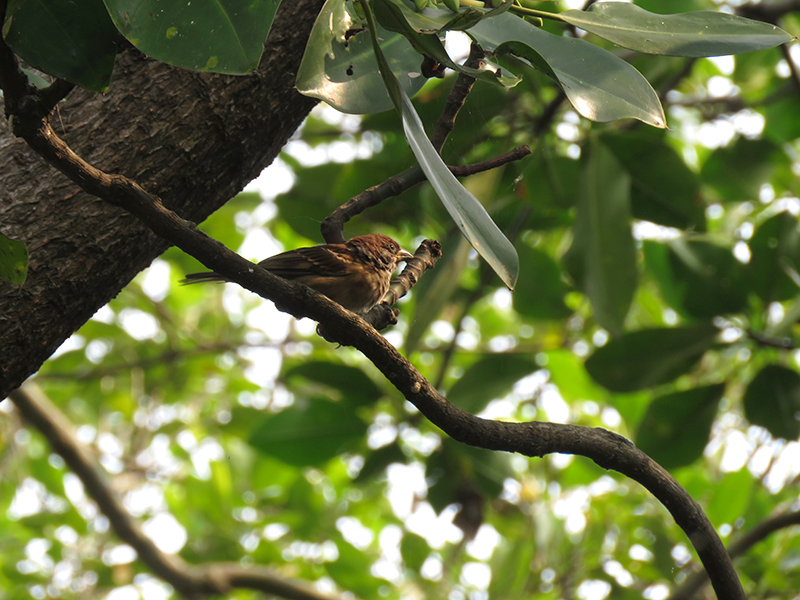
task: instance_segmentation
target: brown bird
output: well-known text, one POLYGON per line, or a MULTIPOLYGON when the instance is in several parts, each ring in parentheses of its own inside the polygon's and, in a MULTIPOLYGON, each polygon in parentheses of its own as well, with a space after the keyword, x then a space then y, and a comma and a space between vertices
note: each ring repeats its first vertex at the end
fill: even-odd
MULTIPOLYGON (((298 281, 321 293, 350 311, 363 315, 382 300, 389 288, 392 275, 400 262, 413 258, 412 254, 401 248, 398 243, 388 236, 380 234, 371 234, 352 238, 343 244, 329 244, 297 249, 284 252, 261 261, 259 266, 285 279, 298 281)), ((228 281, 225 277, 213 272, 189 273, 181 283, 190 284, 211 281, 228 281)))

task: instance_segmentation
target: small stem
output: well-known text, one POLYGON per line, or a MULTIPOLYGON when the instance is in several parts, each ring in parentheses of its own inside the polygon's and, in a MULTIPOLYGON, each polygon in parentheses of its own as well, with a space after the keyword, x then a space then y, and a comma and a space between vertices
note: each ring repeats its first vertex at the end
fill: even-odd
MULTIPOLYGON (((518 5, 514 4, 508 9, 509 11, 522 16, 533 16, 552 20, 563 21, 564 19, 556 13, 545 12, 522 5, 518 5)), ((460 5, 476 8, 485 8, 485 2, 478 0, 460 0, 460 5)))

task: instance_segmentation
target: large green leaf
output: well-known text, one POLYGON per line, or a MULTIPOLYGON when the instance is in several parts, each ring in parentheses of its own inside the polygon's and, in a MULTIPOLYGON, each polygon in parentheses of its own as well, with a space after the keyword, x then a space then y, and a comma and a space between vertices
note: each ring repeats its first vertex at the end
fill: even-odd
POLYGON ((275 457, 288 464, 299 466, 320 465, 344 451, 355 448, 367 431, 367 425, 356 416, 351 406, 322 399, 312 399, 306 403, 294 405, 277 414, 268 416, 255 428, 249 440, 250 444, 261 451, 275 457))
POLYGON ((666 144, 662 137, 657 137, 647 132, 638 131, 608 132, 600 137, 602 142, 607 145, 632 178, 631 199, 631 209, 634 217, 667 226, 682 228, 693 228, 701 231, 705 230, 705 207, 700 196, 700 186, 697 176, 672 147, 666 144))
MULTIPOLYGON (((350 12, 353 3, 346 4, 345 0, 328 0, 315 21, 297 76, 296 87, 303 94, 320 99, 343 112, 355 114, 368 114, 393 109, 393 104, 384 86, 368 34, 364 32, 345 36, 353 21, 350 12)), ((379 28, 380 45, 390 65, 401 86, 409 96, 415 95, 427 80, 418 73, 423 57, 414 51, 404 36, 379 28)))
POLYGON ((714 487, 712 498, 705 505, 705 511, 714 526, 718 527, 724 524, 734 525, 745 513, 748 505, 752 498, 752 492, 757 480, 746 466, 738 471, 725 473, 714 487))
POLYGON ((636 250, 631 229, 630 198, 630 178, 606 146, 593 141, 583 175, 578 200, 572 245, 565 258, 571 273, 590 300, 596 321, 615 336, 620 334, 637 286, 636 250))
POLYGON ((749 242, 752 257, 745 269, 749 280, 751 290, 755 293, 767 304, 774 301, 786 301, 797 295, 798 287, 787 273, 787 269, 800 270, 800 232, 798 232, 798 218, 787 212, 781 212, 761 224, 749 242))
POLYGON ((665 468, 672 469, 690 464, 701 456, 710 436, 711 427, 717 413, 718 406, 725 389, 724 383, 659 396, 651 402, 637 430, 635 440, 638 447, 665 468))
POLYGON ((669 263, 672 270, 677 291, 681 298, 681 304, 687 313, 698 318, 706 318, 738 312, 745 308, 747 300, 747 291, 744 284, 744 266, 733 255, 730 249, 702 240, 687 240, 683 238, 678 238, 669 242, 669 263))
POLYGON ((761 370, 749 384, 744 396, 745 415, 751 423, 765 427, 774 437, 795 440, 800 436, 800 375, 795 371, 779 365, 768 365, 761 370))
POLYGON ((473 247, 500 277, 507 287, 513 290, 519 271, 519 263, 516 251, 511 243, 492 220, 480 201, 462 186, 446 166, 426 135, 424 127, 411 102, 396 80, 379 46, 375 24, 369 4, 365 4, 373 46, 387 90, 401 116, 404 132, 411 148, 428 180, 457 226, 473 247))
POLYGON ((546 252, 523 244, 520 253, 520 275, 515 293, 512 300, 515 310, 522 315, 534 319, 564 319, 574 312, 566 305, 564 299, 566 294, 570 291, 570 287, 562 277, 562 270, 558 263, 546 252))
POLYGON ((719 331, 711 323, 688 327, 646 329, 626 334, 597 349, 586 361, 585 366, 592 378, 608 389, 618 392, 631 392, 668 382, 692 369, 704 353, 714 342, 719 331))
POLYGON ((700 173, 701 180, 709 189, 709 199, 722 202, 756 201, 764 184, 771 183, 776 170, 791 170, 791 162, 781 147, 766 139, 751 140, 741 136, 732 144, 716 149, 703 164, 700 173))
POLYGON ((145 53, 161 61, 186 69, 233 74, 247 74, 258 66, 266 40, 280 0, 216 0, 212 2, 164 2, 160 0, 103 0, 118 30, 135 46, 145 53))
POLYGON ((29 64, 49 74, 66 80, 91 91, 102 92, 106 90, 110 82, 116 54, 116 41, 119 35, 101 0, 19 0, 10 2, 3 27, 3 37, 14 52, 29 64))
MULTIPOLYGON (((645 78, 629 64, 609 52, 583 40, 553 35, 518 17, 506 13, 482 21, 467 31, 468 35, 478 42, 484 50, 491 52, 503 52, 503 44, 516 43, 524 45, 537 54, 545 61, 554 74, 558 83, 578 113, 591 120, 603 122, 626 118, 635 118, 656 127, 666 127, 666 121, 662 107, 657 95, 645 78)), ((520 54, 511 47, 511 52, 520 54)))
MULTIPOLYGON (((335 399, 351 407, 372 404, 382 396, 383 392, 369 376, 360 368, 341 364, 315 360, 304 362, 290 369, 283 375, 282 379, 287 382, 299 379, 305 380, 305 387, 318 393, 325 392, 328 397, 334 396, 331 392, 335 393, 335 399)), ((300 387, 299 382, 296 387, 300 387)))
POLYGON ((692 57, 703 57, 735 54, 769 48, 791 41, 793 37, 774 25, 720 12, 703 11, 668 15, 651 13, 631 3, 613 2, 600 2, 592 5, 587 11, 569 10, 559 13, 561 18, 571 24, 626 48, 652 54, 692 57))
POLYGON ((489 354, 471 365, 453 386, 448 394, 449 401, 461 408, 474 414, 480 412, 492 400, 509 393, 514 383, 539 369, 532 356, 516 354, 489 354))
POLYGON ((26 280, 28 269, 28 253, 26 245, 22 242, 12 239, 0 234, 0 278, 15 285, 22 285, 26 280))

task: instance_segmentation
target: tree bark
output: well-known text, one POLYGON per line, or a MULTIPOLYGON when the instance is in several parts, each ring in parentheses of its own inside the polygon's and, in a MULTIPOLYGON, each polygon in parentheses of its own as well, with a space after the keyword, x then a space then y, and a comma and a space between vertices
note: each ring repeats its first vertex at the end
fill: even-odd
MULTIPOLYGON (((119 54, 110 90, 101 95, 75 89, 53 116, 53 125, 79 155, 106 172, 124 174, 164 200, 165 205, 191 221, 200 222, 231 198, 270 163, 316 103, 294 90, 295 77, 312 24, 323 0, 300 0, 282 3, 265 48, 260 69, 248 76, 230 76, 184 71, 145 57, 134 49, 119 54)), ((86 194, 43 161, 20 140, 13 137, 6 121, 0 122, 0 233, 27 243, 30 260, 28 281, 19 288, 0 280, 0 399, 5 398, 44 362, 77 329, 169 246, 129 214, 86 194)))

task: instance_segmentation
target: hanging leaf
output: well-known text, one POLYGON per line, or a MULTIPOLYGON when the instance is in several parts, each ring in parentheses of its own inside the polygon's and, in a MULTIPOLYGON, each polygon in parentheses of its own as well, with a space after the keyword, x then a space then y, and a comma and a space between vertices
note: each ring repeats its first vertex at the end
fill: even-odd
POLYGON ((701 11, 670 15, 651 13, 634 4, 618 2, 600 2, 592 5, 586 10, 568 10, 558 14, 564 21, 623 47, 651 54, 691 57, 703 57, 728 55, 770 48, 794 40, 792 36, 774 25, 721 12, 701 11))
POLYGON ((581 180, 573 238, 573 243, 565 257, 565 261, 578 285, 590 299, 596 322, 616 336, 620 334, 637 286, 636 250, 631 229, 630 198, 630 178, 607 148, 595 141, 591 145, 590 152, 581 180))
MULTIPOLYGON (((503 44, 521 44, 540 57, 549 66, 543 72, 548 75, 552 74, 577 112, 590 120, 603 122, 627 118, 635 118, 659 128, 667 126, 662 106, 657 95, 645 78, 629 64, 611 53, 583 40, 553 35, 518 17, 506 13, 482 21, 465 32, 487 51, 501 53, 508 47, 512 53, 518 54, 513 45, 504 47, 503 44)), ((528 56, 522 55, 536 65, 528 56)))

